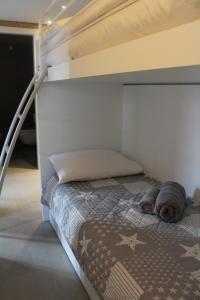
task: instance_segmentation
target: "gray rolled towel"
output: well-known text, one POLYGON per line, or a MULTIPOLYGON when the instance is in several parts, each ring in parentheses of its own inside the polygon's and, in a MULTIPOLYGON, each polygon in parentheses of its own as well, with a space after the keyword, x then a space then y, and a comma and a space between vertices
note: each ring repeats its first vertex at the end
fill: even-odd
POLYGON ((185 190, 180 184, 175 182, 170 181, 161 185, 160 191, 157 197, 155 205, 155 212, 163 221, 168 222, 176 222, 182 218, 183 214, 186 204, 186 195, 185 190))
POLYGON ((158 195, 160 190, 157 188, 151 188, 144 194, 140 202, 139 203, 140 208, 143 213, 151 214, 155 214, 154 209, 155 211, 155 205, 156 199, 158 195))

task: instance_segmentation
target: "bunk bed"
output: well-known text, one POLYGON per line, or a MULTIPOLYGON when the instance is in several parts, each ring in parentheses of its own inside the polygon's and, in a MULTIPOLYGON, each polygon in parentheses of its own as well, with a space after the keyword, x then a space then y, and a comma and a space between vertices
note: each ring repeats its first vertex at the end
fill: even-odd
MULTIPOLYGON (((49 26, 41 26, 40 57, 41 65, 48 66, 48 79, 37 100, 38 135, 40 164, 42 184, 42 204, 44 221, 49 219, 91 299, 123 300, 134 299, 149 300, 170 299, 200 299, 199 262, 199 203, 189 202, 183 220, 175 224, 166 224, 154 216, 143 215, 137 209, 139 200, 149 187, 159 186, 159 182, 142 174, 134 176, 116 177, 103 180, 72 182, 61 184, 49 159, 50 155, 74 150, 95 149, 113 149, 134 156, 146 164, 147 175, 151 175, 152 169, 160 180, 164 179, 159 169, 166 167, 169 176, 176 160, 162 166, 161 157, 167 156, 167 149, 171 156, 175 155, 174 149, 168 145, 163 149, 161 144, 173 142, 177 137, 170 139, 166 130, 166 141, 159 135, 154 140, 155 148, 148 139, 148 131, 146 144, 140 140, 137 130, 151 129, 150 125, 144 126, 139 118, 142 110, 149 122, 153 119, 174 131, 163 115, 163 120, 159 119, 152 111, 157 109, 149 107, 148 113, 142 106, 143 97, 157 104, 153 99, 157 97, 167 99, 167 92, 176 98, 179 104, 188 92, 192 104, 198 102, 200 67, 200 1, 196 0, 95 0, 91 1, 74 16, 62 16, 49 26), (148 163, 144 160, 152 156, 133 147, 128 136, 132 122, 130 112, 138 122, 137 126, 133 127, 134 143, 138 143, 148 150, 149 143, 152 152, 161 149, 158 155, 158 168, 155 159, 148 163), (158 91, 152 88, 151 84, 156 86, 160 84, 169 85, 169 89, 162 86, 158 91), (122 239, 128 236, 134 238, 125 244, 122 239), (136 103, 133 111, 130 102, 133 98, 136 103), (102 255, 107 256, 99 259, 99 248, 102 255), (170 91, 173 84, 176 90, 170 91), (187 85, 191 85, 191 89, 187 90, 187 85), (141 104, 134 99, 137 96, 141 104)), ((193 165, 194 169, 187 192, 192 196, 199 183, 196 177, 199 172, 193 165)), ((187 163, 180 170, 192 172, 187 164, 192 155, 187 153, 182 153, 187 163)), ((176 119, 177 106, 173 109, 166 108, 176 119)), ((185 180, 180 172, 173 179, 185 180)), ((160 124, 156 123, 153 127, 153 133, 160 124)), ((182 125, 191 121, 186 118, 182 125)), ((157 107, 159 114, 162 109, 157 107)))
POLYGON ((56 22, 41 33, 41 61, 50 66, 49 71, 49 80, 64 79, 129 72, 165 68, 199 65, 199 30, 200 4, 198 0, 183 1, 163 0, 121 0, 117 1, 109 0, 106 1, 92 1, 73 17, 64 18, 56 22))

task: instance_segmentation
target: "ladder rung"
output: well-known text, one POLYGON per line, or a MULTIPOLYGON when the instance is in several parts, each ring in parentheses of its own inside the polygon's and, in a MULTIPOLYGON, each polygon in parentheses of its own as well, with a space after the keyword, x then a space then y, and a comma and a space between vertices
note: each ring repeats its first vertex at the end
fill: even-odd
POLYGON ((18 113, 17 118, 21 119, 22 115, 20 113, 19 115, 18 113))

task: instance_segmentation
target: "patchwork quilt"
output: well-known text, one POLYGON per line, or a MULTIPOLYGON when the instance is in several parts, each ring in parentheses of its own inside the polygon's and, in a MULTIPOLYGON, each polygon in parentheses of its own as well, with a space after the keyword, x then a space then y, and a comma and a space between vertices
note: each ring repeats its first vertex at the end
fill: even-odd
POLYGON ((200 299, 200 204, 189 201, 183 220, 175 224, 164 223, 156 216, 142 214, 138 208, 138 204, 145 191, 151 187, 159 187, 159 182, 141 175, 85 182, 75 182, 61 185, 57 185, 57 181, 53 177, 49 182, 44 199, 45 203, 49 205, 51 213, 70 245, 83 270, 101 299, 112 300, 131 300, 135 299, 146 300, 195 300, 200 299))

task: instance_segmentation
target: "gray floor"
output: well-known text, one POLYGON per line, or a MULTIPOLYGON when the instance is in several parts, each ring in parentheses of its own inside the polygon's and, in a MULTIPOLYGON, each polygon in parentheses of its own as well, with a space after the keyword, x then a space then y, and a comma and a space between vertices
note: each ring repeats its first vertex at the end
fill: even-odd
POLYGON ((10 169, 7 176, 0 203, 0 300, 37 300, 64 300, 70 300, 89 299, 70 263, 53 230, 48 222, 42 222, 39 199, 39 172, 26 165, 23 166, 23 161, 18 161, 15 168, 15 162, 10 169))

